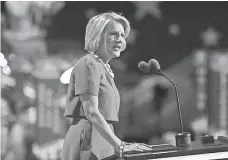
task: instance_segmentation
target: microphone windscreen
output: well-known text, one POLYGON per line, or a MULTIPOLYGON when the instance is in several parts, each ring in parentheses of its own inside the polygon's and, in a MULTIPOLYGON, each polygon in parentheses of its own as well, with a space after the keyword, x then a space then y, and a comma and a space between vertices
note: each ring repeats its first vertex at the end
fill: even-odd
POLYGON ((141 71, 145 73, 149 73, 150 72, 150 68, 148 64, 146 62, 142 61, 140 63, 139 61, 138 67, 141 71))
POLYGON ((150 59, 148 63, 150 68, 154 70, 160 70, 160 66, 157 60, 153 59, 150 59))

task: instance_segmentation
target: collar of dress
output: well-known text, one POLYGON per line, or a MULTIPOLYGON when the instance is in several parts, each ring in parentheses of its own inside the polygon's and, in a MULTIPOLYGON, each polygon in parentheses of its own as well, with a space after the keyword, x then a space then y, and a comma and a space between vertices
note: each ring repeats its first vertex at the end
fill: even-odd
POLYGON ((108 63, 104 63, 104 62, 99 56, 94 53, 90 53, 93 57, 97 59, 103 66, 110 77, 114 78, 114 74, 109 64, 108 63))

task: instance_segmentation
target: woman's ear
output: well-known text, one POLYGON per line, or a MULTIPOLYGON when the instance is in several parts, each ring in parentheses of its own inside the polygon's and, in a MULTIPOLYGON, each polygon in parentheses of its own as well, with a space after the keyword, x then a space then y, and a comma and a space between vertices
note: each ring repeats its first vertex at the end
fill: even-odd
POLYGON ((94 45, 93 52, 96 52, 98 49, 100 45, 100 37, 95 43, 94 45))

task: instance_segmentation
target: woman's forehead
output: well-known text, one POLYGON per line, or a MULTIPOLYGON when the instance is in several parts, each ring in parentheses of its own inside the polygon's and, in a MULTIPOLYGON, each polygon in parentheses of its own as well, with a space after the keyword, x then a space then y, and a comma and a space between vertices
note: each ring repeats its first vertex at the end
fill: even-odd
POLYGON ((119 22, 114 20, 110 20, 110 21, 106 26, 104 31, 107 32, 115 31, 122 32, 124 33, 124 29, 123 25, 119 22))

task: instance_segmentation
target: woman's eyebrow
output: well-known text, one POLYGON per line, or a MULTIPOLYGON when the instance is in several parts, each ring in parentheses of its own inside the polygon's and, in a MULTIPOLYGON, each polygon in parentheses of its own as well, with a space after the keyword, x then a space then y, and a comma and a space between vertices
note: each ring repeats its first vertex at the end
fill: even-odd
POLYGON ((124 34, 125 32, 113 30, 114 31, 110 31, 110 33, 119 33, 124 34))

